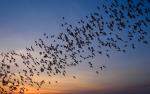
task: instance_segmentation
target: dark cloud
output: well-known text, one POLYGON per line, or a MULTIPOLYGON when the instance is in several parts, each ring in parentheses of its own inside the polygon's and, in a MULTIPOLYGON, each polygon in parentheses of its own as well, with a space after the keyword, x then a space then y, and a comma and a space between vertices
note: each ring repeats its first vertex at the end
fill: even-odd
POLYGON ((71 94, 150 94, 150 84, 147 84, 143 85, 131 86, 124 88, 116 89, 112 89, 110 90, 111 89, 101 90, 87 90, 79 91, 75 91, 71 94))

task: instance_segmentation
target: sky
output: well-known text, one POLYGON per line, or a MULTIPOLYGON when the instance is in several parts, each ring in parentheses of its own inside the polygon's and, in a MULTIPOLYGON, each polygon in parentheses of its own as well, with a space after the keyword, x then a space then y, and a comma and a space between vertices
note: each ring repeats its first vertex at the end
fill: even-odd
MULTIPOLYGON (((49 34, 56 34, 61 31, 60 24, 62 19, 60 18, 64 17, 70 21, 74 22, 85 16, 90 14, 90 12, 94 11, 98 4, 98 0, 0 0, 0 51, 8 51, 12 49, 19 50, 23 50, 27 46, 31 44, 35 40, 38 38, 45 32, 49 34)), ((149 94, 150 92, 150 57, 149 59, 150 53, 150 44, 142 46, 144 45, 139 44, 135 50, 130 49, 126 54, 120 53, 121 54, 114 53, 109 60, 103 56, 97 56, 93 62, 98 63, 106 64, 107 68, 98 76, 94 73, 86 68, 85 69, 85 65, 78 66, 70 70, 70 74, 74 74, 78 76, 77 80, 69 77, 65 78, 59 76, 52 79, 59 79, 60 81, 59 85, 45 86, 39 91, 44 94, 149 94)), ((33 94, 34 88, 30 87, 29 93, 33 94)), ((46 76, 43 76, 44 79, 47 79, 46 76)))

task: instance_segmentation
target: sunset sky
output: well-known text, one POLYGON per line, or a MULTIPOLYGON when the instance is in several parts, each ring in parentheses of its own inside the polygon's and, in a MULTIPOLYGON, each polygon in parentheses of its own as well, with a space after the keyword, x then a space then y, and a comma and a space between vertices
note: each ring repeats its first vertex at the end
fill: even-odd
MULTIPOLYGON (((138 44, 136 50, 128 49, 127 53, 113 53, 109 59, 104 56, 98 56, 92 61, 96 63, 104 64, 108 67, 103 71, 102 71, 100 75, 96 75, 92 70, 89 70, 87 65, 82 64, 76 67, 69 69, 69 75, 66 77, 56 76, 51 79, 60 81, 58 84, 53 84, 50 86, 45 86, 40 90, 40 94, 150 94, 150 42, 148 45, 138 44), (77 79, 70 78, 71 75, 76 75, 77 79)), ((90 12, 94 11, 99 4, 98 0, 0 0, 0 51, 8 51, 12 49, 17 50, 24 50, 26 46, 28 46, 31 44, 45 32, 49 34, 56 34, 61 31, 60 24, 62 20, 61 18, 64 17, 69 21, 73 23, 77 21, 81 18, 86 16, 90 14, 90 12)), ((33 87, 29 87, 29 90, 27 94, 36 94, 33 87)), ((43 75, 40 79, 47 79, 46 75, 43 75)), ((149 35, 150 40, 150 31, 148 31, 149 35)))

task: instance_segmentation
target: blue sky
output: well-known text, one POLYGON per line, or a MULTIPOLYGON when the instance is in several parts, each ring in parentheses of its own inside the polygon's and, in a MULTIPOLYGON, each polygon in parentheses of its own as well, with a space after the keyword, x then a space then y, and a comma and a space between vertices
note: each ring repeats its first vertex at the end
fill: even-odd
MULTIPOLYGON (((98 0, 0 0, 0 51, 7 51, 13 49, 23 49, 32 42, 39 37, 45 32, 50 34, 54 34, 60 32, 61 30, 60 26, 59 26, 61 22, 61 18, 64 16, 68 21, 72 21, 75 22, 86 15, 89 15, 91 11, 95 11, 97 4, 98 6, 98 0)), ((140 89, 143 94, 147 94, 142 92, 146 91, 149 92, 148 90, 150 87, 150 79, 150 57, 149 59, 150 53, 150 44, 144 46, 140 44, 139 44, 137 48, 138 49, 133 50, 129 49, 129 51, 125 54, 120 54, 114 53, 112 57, 108 59, 102 56, 98 56, 94 61, 94 62, 99 63, 104 63, 109 67, 102 73, 102 77, 98 78, 93 77, 93 78, 87 76, 93 76, 93 74, 89 72, 90 73, 86 73, 86 69, 85 71, 82 65, 78 71, 74 70, 77 74, 79 74, 86 75, 80 80, 85 82, 81 84, 86 84, 86 82, 92 84, 98 84, 97 86, 105 87, 106 90, 114 91, 119 92, 121 92, 117 94, 128 94, 126 93, 121 93, 130 91, 130 87, 140 89), (82 69, 83 73, 79 71, 81 71, 82 69)), ((98 92, 97 94, 100 92, 105 92, 105 90, 103 90, 93 91, 91 88, 91 92, 98 92)), ((79 90, 79 94, 83 94, 83 92, 90 92, 87 90, 81 90, 81 93, 79 90)), ((118 93, 109 92, 105 94, 116 94, 118 93)), ((132 91, 134 92, 139 91, 135 89, 132 91)), ((74 89, 70 90, 74 92, 74 89)), ((139 93, 134 93, 137 94, 139 93)))
MULTIPOLYGON (((20 43, 22 45, 26 45, 26 40, 28 41, 33 39, 33 37, 37 36, 42 32, 54 33, 59 31, 59 25, 61 21, 61 18, 64 16, 69 19, 72 19, 81 17, 87 15, 89 10, 92 11, 92 10, 89 6, 94 5, 95 7, 95 4, 90 0, 84 1, 86 0, 66 0, 62 2, 63 1, 57 0, 45 0, 41 2, 41 0, 12 0, 14 1, 8 0, 1 0, 0 7, 0 30, 1 34, 0 35, 0 39, 6 41, 14 41, 14 47, 18 47, 18 44, 20 43), (19 38, 20 35, 20 40, 22 40, 22 42, 17 42, 16 36, 19 38), (12 37, 13 39, 13 40, 11 39, 12 37), (31 36, 34 35, 36 36, 31 36)), ((3 47, 9 47, 9 45, 7 45, 3 47)))

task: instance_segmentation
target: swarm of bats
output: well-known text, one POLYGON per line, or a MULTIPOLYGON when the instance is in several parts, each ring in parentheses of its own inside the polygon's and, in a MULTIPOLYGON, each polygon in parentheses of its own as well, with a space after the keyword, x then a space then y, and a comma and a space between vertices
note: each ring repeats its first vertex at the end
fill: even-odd
MULTIPOLYGON (((30 47, 26 47, 25 53, 17 52, 13 50, 8 52, 1 52, 0 55, 0 94, 7 94, 15 91, 19 86, 20 90, 19 94, 24 94, 25 89, 23 86, 27 84, 31 86, 41 88, 42 85, 46 83, 51 84, 51 81, 47 81, 43 80, 38 82, 33 80, 33 76, 40 76, 45 73, 49 78, 49 79, 53 76, 57 75, 61 75, 66 76, 68 67, 73 67, 79 64, 84 62, 88 64, 90 68, 94 69, 97 74, 107 66, 103 65, 99 65, 97 69, 93 66, 92 59, 99 55, 105 55, 108 59, 113 52, 119 52, 126 53, 130 48, 135 49, 137 44, 141 43, 142 44, 148 44, 148 39, 147 39, 150 21, 150 6, 149 8, 150 0, 124 0, 120 2, 117 0, 107 0, 103 2, 100 1, 100 6, 97 7, 97 11, 91 13, 83 19, 79 20, 76 25, 67 22, 65 17, 62 17, 63 21, 61 26, 64 31, 59 33, 58 35, 51 35, 44 33, 42 38, 40 38, 33 43, 30 47), (13 68, 16 71, 12 71, 13 68), (5 87, 9 89, 7 91, 5 87), (19 63, 18 61, 19 58, 19 63)), ((76 76, 71 76, 75 79, 76 79, 76 76)), ((59 83, 56 80, 55 83, 59 83)))

